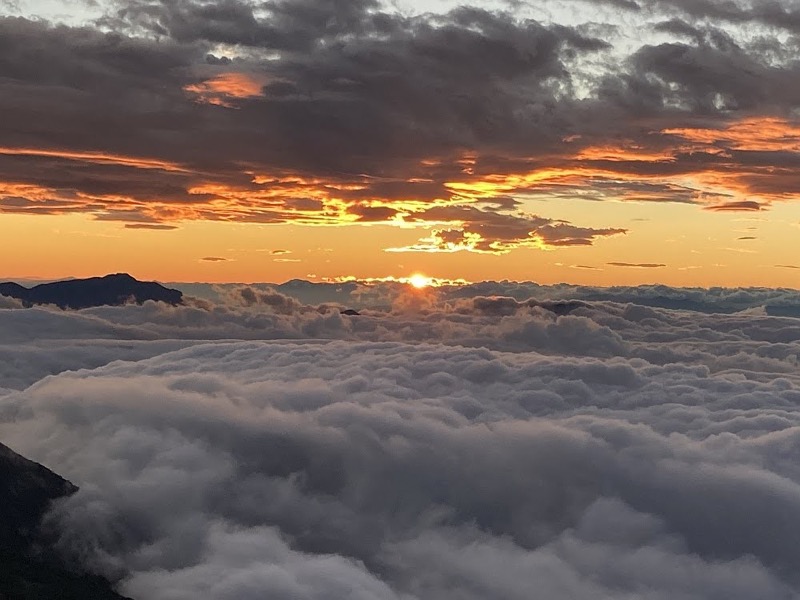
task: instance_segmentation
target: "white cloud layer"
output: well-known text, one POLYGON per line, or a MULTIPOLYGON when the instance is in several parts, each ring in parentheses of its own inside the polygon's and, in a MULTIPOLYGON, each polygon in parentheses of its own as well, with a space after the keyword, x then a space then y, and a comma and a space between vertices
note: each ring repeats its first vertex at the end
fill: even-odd
POLYGON ((49 518, 66 553, 118 581, 122 592, 140 600, 227 599, 428 599, 791 599, 800 595, 800 549, 800 321, 755 310, 731 314, 708 314, 605 301, 552 304, 485 297, 453 298, 432 291, 388 297, 390 308, 350 317, 261 289, 230 288, 223 303, 170 308, 156 303, 68 312, 46 309, 0 309, 0 440, 79 484, 81 491, 57 506, 49 518))

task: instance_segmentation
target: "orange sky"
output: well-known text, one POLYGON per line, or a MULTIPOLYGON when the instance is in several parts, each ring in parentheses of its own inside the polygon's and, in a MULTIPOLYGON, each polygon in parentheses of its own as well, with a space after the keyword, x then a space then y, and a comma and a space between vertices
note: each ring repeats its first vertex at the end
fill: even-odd
POLYGON ((582 14, 554 13, 563 23, 539 22, 491 7, 406 17, 381 5, 318 5, 324 15, 294 9, 291 3, 254 12, 247 31, 230 22, 222 34, 208 13, 197 13, 197 29, 174 30, 169 3, 135 18, 136 7, 105 22, 113 36, 89 23, 83 26, 0 16, 0 33, 21 53, 0 69, 0 235, 6 243, 1 278, 53 278, 127 271, 141 278, 178 281, 281 281, 292 278, 398 277, 417 272, 448 279, 506 279, 610 285, 660 282, 673 285, 800 286, 800 244, 800 93, 783 83, 800 77, 800 67, 787 58, 765 52, 737 23, 758 15, 743 15, 713 31, 692 12, 682 28, 656 11, 640 25, 658 34, 659 42, 636 44, 623 36, 593 37, 582 14))
MULTIPOLYGON (((746 172, 714 169, 646 176, 624 172, 630 163, 671 164, 684 152, 726 152, 725 148, 755 152, 795 151, 800 144, 800 127, 773 118, 734 123, 723 130, 685 129, 663 132, 677 141, 651 148, 631 143, 583 147, 571 159, 567 152, 574 141, 564 142, 565 154, 553 160, 565 166, 520 173, 475 174, 478 157, 461 161, 459 180, 441 182, 445 193, 437 198, 392 197, 355 200, 348 193, 370 189, 370 178, 355 178, 349 183, 299 176, 249 175, 252 185, 239 188, 210 182, 187 187, 187 194, 204 197, 198 203, 141 200, 118 195, 84 195, 12 181, 0 184, 0 191, 25 202, 6 202, 0 210, 0 233, 10 250, 2 276, 48 278, 128 271, 142 278, 181 281, 280 281, 292 278, 376 277, 408 275, 412 270, 443 278, 508 279, 612 285, 660 282, 675 285, 718 285, 799 286, 800 263, 793 254, 800 228, 800 204, 782 190, 755 192, 747 177, 777 175, 775 167, 756 167, 746 172), (644 201, 624 184, 655 183, 660 195, 671 186, 695 189, 695 202, 644 201), (596 183, 612 182, 614 187, 597 200, 580 200, 596 183), (495 198, 503 199, 516 197, 511 211, 485 210, 495 198), (558 229, 562 222, 577 225, 577 233, 558 229), (437 231, 456 231, 451 241, 437 231)), ((0 154, 33 160, 58 160, 169 174, 192 173, 188 167, 156 158, 83 151, 4 147, 0 154)), ((438 169, 442 162, 428 161, 422 168, 438 169)))
MULTIPOLYGON (((602 211, 630 228, 629 234, 610 238, 590 247, 563 247, 550 250, 520 249, 504 255, 469 253, 390 253, 382 250, 383 246, 409 244, 416 240, 422 231, 383 225, 327 227, 191 221, 173 230, 129 229, 118 223, 98 221, 81 214, 56 216, 0 215, 0 227, 7 244, 4 278, 56 278, 66 276, 90 276, 123 270, 140 278, 167 281, 279 281, 295 278, 318 280, 343 276, 369 277, 406 276, 416 271, 441 278, 534 280, 543 283, 570 282, 593 285, 629 285, 658 282, 679 286, 740 286, 800 287, 800 270, 789 248, 796 247, 800 226, 800 208, 786 203, 763 215, 722 214, 696 210, 692 206, 604 203, 602 211), (608 263, 664 264, 660 267, 615 266, 608 263)), ((574 201, 565 211, 577 215, 597 208, 584 201, 574 201)), ((563 216, 566 208, 544 200, 531 203, 541 213, 556 209, 563 216)))

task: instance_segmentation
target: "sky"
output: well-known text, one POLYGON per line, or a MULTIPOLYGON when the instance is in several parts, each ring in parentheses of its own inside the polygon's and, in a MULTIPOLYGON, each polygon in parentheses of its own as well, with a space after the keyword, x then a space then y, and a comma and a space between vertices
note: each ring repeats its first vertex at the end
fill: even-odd
POLYGON ((308 303, 287 294, 294 286, 220 285, 214 300, 187 297, 178 307, 155 302, 74 310, 45 306, 27 308, 0 296, 0 441, 77 484, 79 492, 54 504, 45 521, 60 551, 84 568, 111 578, 123 595, 139 600, 427 600, 623 600, 796 599, 800 594, 800 320, 800 290, 549 287, 514 282, 417 289, 391 281, 367 285, 298 284, 337 293, 338 302, 308 303), (358 304, 360 315, 344 315, 339 308, 358 304))
POLYGON ((800 3, 794 0, 564 0, 484 2, 341 0, 216 0, 122 0, 80 1, 0 0, 0 235, 4 241, 1 278, 53 278, 127 271, 139 278, 166 281, 239 282, 404 277, 416 272, 447 280, 523 280, 599 285, 658 283, 680 286, 800 286, 800 261, 795 257, 800 226, 800 3))

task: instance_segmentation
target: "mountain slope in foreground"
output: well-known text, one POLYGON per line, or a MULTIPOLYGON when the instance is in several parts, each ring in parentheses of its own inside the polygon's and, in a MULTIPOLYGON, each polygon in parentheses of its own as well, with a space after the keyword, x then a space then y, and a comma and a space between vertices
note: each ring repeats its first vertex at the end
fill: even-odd
POLYGON ((96 576, 78 572, 68 567, 56 554, 40 531, 40 522, 51 502, 77 491, 77 487, 41 465, 26 459, 0 443, 0 600, 125 600, 115 593, 108 582, 96 576))

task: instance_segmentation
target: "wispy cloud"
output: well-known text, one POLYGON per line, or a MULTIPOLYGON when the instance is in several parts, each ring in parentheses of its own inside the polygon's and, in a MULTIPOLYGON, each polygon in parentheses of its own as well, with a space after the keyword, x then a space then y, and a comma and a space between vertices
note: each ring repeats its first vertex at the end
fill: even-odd
POLYGON ((161 223, 126 223, 123 228, 130 229, 137 229, 148 230, 165 231, 174 230, 178 228, 178 226, 161 223))
POLYGON ((641 263, 619 262, 609 262, 605 264, 616 267, 635 268, 662 268, 668 265, 661 263, 641 263))

